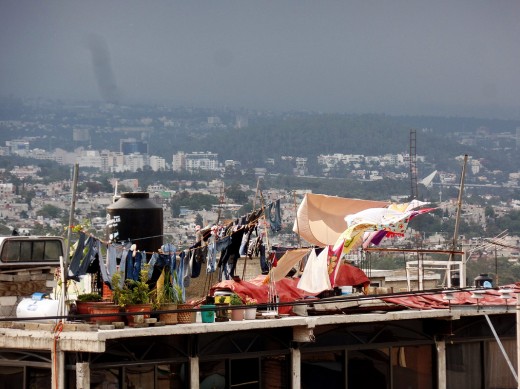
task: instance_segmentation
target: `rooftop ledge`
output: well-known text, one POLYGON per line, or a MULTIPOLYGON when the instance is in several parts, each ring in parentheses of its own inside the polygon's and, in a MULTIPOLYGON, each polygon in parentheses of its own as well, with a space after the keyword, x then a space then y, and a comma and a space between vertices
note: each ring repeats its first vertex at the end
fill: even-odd
POLYGON ((316 316, 290 316, 286 317, 224 322, 179 324, 136 328, 128 327, 121 329, 106 329, 102 326, 98 327, 94 325, 64 322, 61 331, 56 331, 56 325, 52 323, 39 323, 28 321, 1 322, 0 335, 0 348, 9 348, 39 350, 53 350, 55 340, 61 351, 105 352, 107 340, 152 336, 179 335, 185 335, 256 330, 273 328, 292 327, 295 340, 301 342, 310 341, 307 337, 311 330, 319 326, 406 320, 421 319, 457 320, 463 316, 475 316, 499 314, 516 314, 515 306, 457 306, 450 309, 408 310, 388 312, 375 312, 360 314, 340 314, 316 316))

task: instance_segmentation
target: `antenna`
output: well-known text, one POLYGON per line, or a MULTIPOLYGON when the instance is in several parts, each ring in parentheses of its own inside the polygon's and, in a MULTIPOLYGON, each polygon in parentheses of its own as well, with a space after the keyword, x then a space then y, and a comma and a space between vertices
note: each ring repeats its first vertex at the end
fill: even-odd
POLYGON ((116 180, 115 184, 115 188, 114 193, 113 200, 114 204, 119 198, 120 200, 120 195, 118 195, 118 181, 116 180))

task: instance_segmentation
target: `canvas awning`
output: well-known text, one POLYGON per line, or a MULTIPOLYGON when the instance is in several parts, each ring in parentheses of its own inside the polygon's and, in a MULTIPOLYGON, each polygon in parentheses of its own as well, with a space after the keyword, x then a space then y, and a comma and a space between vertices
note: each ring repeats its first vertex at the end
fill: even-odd
POLYGON ((322 247, 328 245, 334 245, 339 237, 347 228, 347 224, 344 219, 347 215, 356 213, 369 208, 380 208, 388 206, 390 202, 368 200, 354 199, 318 194, 307 193, 299 206, 293 227, 293 231, 299 235, 310 244, 322 247))

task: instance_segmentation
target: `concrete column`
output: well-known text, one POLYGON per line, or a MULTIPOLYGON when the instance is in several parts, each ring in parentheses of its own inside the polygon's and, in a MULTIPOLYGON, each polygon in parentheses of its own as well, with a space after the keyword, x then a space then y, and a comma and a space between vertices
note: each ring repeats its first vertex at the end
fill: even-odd
POLYGON ((446 358, 446 342, 443 340, 436 340, 437 358, 437 371, 438 389, 447 389, 446 358))
POLYGON ((76 388, 79 389, 90 389, 90 367, 89 363, 85 362, 81 363, 76 363, 76 388))
POLYGON ((51 350, 51 358, 52 368, 51 367, 52 374, 52 383, 51 387, 57 389, 65 389, 65 368, 64 364, 65 358, 64 359, 65 354, 63 351, 55 350, 51 350))
POLYGON ((291 388, 294 389, 301 389, 301 351, 296 348, 292 348, 291 351, 291 388))
POLYGON ((199 389, 200 384, 199 383, 199 358, 197 357, 190 357, 190 388, 193 389, 199 389))

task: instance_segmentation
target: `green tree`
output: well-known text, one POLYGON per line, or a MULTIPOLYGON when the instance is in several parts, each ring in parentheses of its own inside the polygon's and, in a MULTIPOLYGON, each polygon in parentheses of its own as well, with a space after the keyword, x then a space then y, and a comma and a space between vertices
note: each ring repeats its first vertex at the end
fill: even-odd
POLYGON ((248 198, 248 194, 244 191, 240 189, 238 184, 234 184, 225 190, 226 196, 228 199, 232 199, 235 203, 239 204, 243 204, 247 202, 248 198))
POLYGON ((55 206, 48 204, 41 207, 43 208, 39 210, 35 213, 39 216, 41 216, 45 218, 58 218, 63 216, 65 212, 61 209, 55 206))

